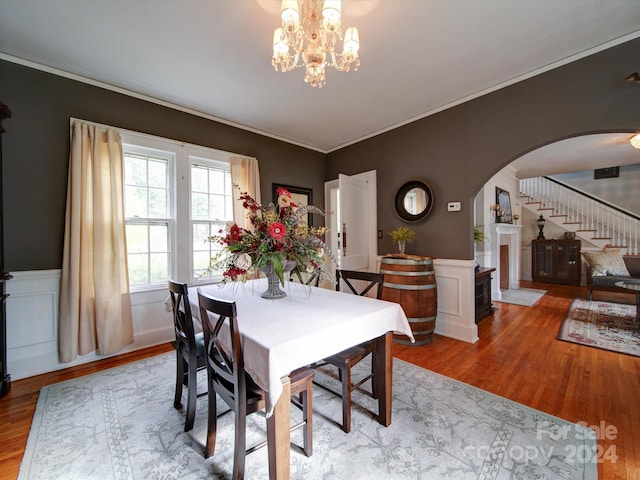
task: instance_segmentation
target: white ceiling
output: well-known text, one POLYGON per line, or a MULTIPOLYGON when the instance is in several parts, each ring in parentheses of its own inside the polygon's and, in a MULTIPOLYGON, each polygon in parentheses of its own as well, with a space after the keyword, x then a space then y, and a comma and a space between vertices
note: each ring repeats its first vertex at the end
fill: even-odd
MULTIPOLYGON (((326 87, 317 90, 304 83, 302 68, 289 73, 275 72, 270 62, 272 31, 279 23, 279 0, 138 0, 134 1, 84 0, 0 0, 0 57, 17 62, 122 90, 326 153, 595 52, 640 36, 640 0, 343 0, 343 26, 357 26, 360 32, 362 64, 358 72, 344 73, 328 70, 326 87)), ((558 153, 537 152, 538 163, 558 153)), ((580 138, 563 142, 563 148, 580 138)))

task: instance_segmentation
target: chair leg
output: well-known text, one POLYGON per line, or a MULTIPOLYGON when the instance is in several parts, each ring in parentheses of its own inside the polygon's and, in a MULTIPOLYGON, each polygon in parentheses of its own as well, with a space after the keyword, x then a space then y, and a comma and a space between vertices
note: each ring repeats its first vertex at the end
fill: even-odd
POLYGON ((235 411, 235 440, 234 461, 233 480, 240 480, 244 478, 244 474, 246 451, 246 409, 239 408, 244 411, 235 411))
POLYGON ((217 418, 216 395, 213 385, 209 382, 208 385, 208 391, 207 395, 208 401, 208 409, 207 434, 205 452, 205 458, 208 458, 213 455, 215 448, 217 425, 217 418))
POLYGON ((179 410, 182 409, 181 396, 182 398, 182 390, 184 371, 184 361, 179 351, 176 351, 177 362, 176 369, 176 383, 174 399, 174 408, 179 410))
POLYGON ((187 388, 188 394, 186 416, 185 426, 184 431, 186 432, 190 431, 193 427, 195 416, 197 396, 197 370, 194 358, 194 364, 187 367, 188 369, 188 381, 187 388))
POLYGON ((307 382, 305 391, 301 392, 301 400, 304 424, 303 429, 303 449, 306 456, 309 457, 313 454, 313 405, 312 382, 310 378, 307 382))
POLYGON ((348 365, 345 369, 340 369, 342 381, 342 393, 343 415, 343 423, 342 428, 345 433, 349 433, 351 426, 351 373, 348 365))

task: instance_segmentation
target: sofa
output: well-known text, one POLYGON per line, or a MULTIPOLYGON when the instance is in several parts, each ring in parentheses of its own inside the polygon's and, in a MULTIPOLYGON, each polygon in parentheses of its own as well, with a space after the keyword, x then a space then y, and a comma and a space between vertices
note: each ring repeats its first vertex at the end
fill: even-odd
POLYGON ((589 300, 592 301, 593 291, 603 291, 621 293, 631 293, 628 289, 617 287, 614 283, 639 277, 632 277, 626 267, 621 254, 616 250, 610 250, 606 251, 599 251, 593 252, 585 251, 581 252, 586 266, 586 282, 589 300))

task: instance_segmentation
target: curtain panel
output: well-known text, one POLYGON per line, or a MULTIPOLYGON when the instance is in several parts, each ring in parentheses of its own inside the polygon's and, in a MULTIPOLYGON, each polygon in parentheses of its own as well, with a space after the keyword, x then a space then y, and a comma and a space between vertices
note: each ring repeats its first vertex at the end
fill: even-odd
POLYGON ((72 126, 70 158, 69 165, 59 319, 59 354, 61 362, 69 362, 82 355, 95 351, 99 354, 113 354, 134 341, 130 294, 128 276, 123 191, 123 155, 120 135, 115 129, 106 129, 75 120, 72 126))
POLYGON ((241 157, 237 156, 230 158, 230 165, 231 179, 233 186, 233 217, 234 221, 239 227, 251 230, 252 228, 247 218, 247 211, 243 208, 242 203, 238 199, 241 192, 246 192, 254 198, 258 204, 261 204, 259 167, 257 159, 249 157, 241 157), (235 187, 237 185, 240 191, 235 187))

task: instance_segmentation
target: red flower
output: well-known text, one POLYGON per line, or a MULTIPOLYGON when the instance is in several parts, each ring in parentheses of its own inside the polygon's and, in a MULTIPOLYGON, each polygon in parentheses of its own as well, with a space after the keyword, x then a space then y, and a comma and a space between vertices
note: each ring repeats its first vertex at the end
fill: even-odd
POLYGON ((236 224, 235 224, 230 227, 229 234, 229 236, 230 240, 234 241, 238 241, 240 238, 242 231, 242 229, 236 224))
POLYGON ((286 189, 282 187, 278 187, 280 188, 277 188, 276 192, 278 196, 283 195, 289 198, 291 198, 291 193, 286 189))
POLYGON ((276 240, 280 240, 284 238, 286 234, 286 228, 284 224, 279 222, 275 222, 269 226, 269 235, 276 240))

